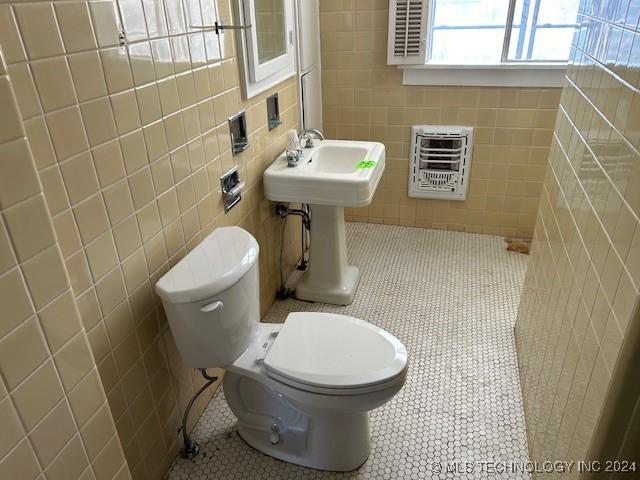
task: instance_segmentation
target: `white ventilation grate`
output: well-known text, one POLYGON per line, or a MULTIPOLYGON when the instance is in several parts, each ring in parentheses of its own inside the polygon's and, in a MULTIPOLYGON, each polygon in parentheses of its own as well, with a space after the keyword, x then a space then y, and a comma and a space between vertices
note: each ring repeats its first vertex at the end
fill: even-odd
POLYGON ((427 14, 429 0, 389 0, 389 33, 388 64, 415 64, 424 63, 426 47, 426 28, 428 19, 427 14))
POLYGON ((425 126, 412 126, 412 138, 409 183, 409 196, 414 197, 459 200, 465 200, 468 188, 472 147, 472 137, 473 131, 472 127, 450 126, 425 126))

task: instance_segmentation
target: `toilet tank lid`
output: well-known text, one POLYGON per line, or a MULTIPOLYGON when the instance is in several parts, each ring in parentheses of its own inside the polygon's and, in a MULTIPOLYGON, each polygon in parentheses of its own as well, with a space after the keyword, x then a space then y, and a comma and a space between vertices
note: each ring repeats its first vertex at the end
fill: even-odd
POLYGON ((254 237, 242 228, 233 226, 217 228, 163 276, 158 281, 155 287, 158 294, 164 301, 172 303, 186 303, 208 299, 226 290, 239 281, 257 261, 260 247, 254 237))

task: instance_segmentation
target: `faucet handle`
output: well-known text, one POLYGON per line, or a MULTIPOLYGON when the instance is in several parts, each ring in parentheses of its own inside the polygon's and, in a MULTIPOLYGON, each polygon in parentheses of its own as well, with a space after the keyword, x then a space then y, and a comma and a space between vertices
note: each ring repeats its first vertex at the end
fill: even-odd
POLYGON ((286 158, 288 166, 289 167, 293 167, 297 166, 303 155, 303 154, 302 150, 298 148, 299 149, 287 149, 285 153, 286 158))

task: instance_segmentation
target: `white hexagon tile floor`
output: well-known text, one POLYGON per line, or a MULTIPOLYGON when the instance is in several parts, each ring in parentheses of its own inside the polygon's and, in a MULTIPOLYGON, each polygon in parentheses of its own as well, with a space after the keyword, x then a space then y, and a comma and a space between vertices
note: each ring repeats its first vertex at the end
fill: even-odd
POLYGON ((488 473, 481 462, 527 462, 528 456, 513 330, 527 259, 525 255, 506 251, 501 237, 426 229, 358 223, 347 223, 348 254, 351 263, 361 268, 361 281, 353 303, 345 307, 294 300, 276 301, 263 321, 282 322, 291 311, 316 311, 340 313, 369 321, 387 330, 399 338, 408 349, 410 365, 405 386, 391 401, 371 413, 371 455, 358 470, 347 473, 321 472, 282 462, 255 451, 238 436, 234 417, 227 406, 221 388, 214 396, 198 423, 193 434, 201 446, 201 454, 193 460, 176 459, 167 474, 169 480, 249 479, 319 479, 348 478, 371 479, 486 478, 529 478, 526 474, 505 473, 501 475, 488 473), (438 461, 444 467, 455 468, 455 462, 473 462, 472 473, 436 473, 438 461))

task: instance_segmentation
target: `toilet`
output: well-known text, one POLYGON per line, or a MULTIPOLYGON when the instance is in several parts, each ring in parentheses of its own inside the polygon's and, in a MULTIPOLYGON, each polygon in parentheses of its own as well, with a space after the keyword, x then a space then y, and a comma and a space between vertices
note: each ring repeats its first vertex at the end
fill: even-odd
POLYGON ((156 289, 162 300, 177 347, 186 365, 195 368, 226 368, 223 386, 227 403, 238 420, 238 434, 251 446, 263 453, 281 460, 321 470, 350 471, 360 466, 368 458, 370 447, 368 412, 386 403, 402 388, 406 377, 408 362, 406 349, 398 339, 384 330, 359 319, 331 313, 299 312, 289 314, 283 324, 260 323, 258 243, 248 232, 238 227, 217 228, 157 282, 156 289))

